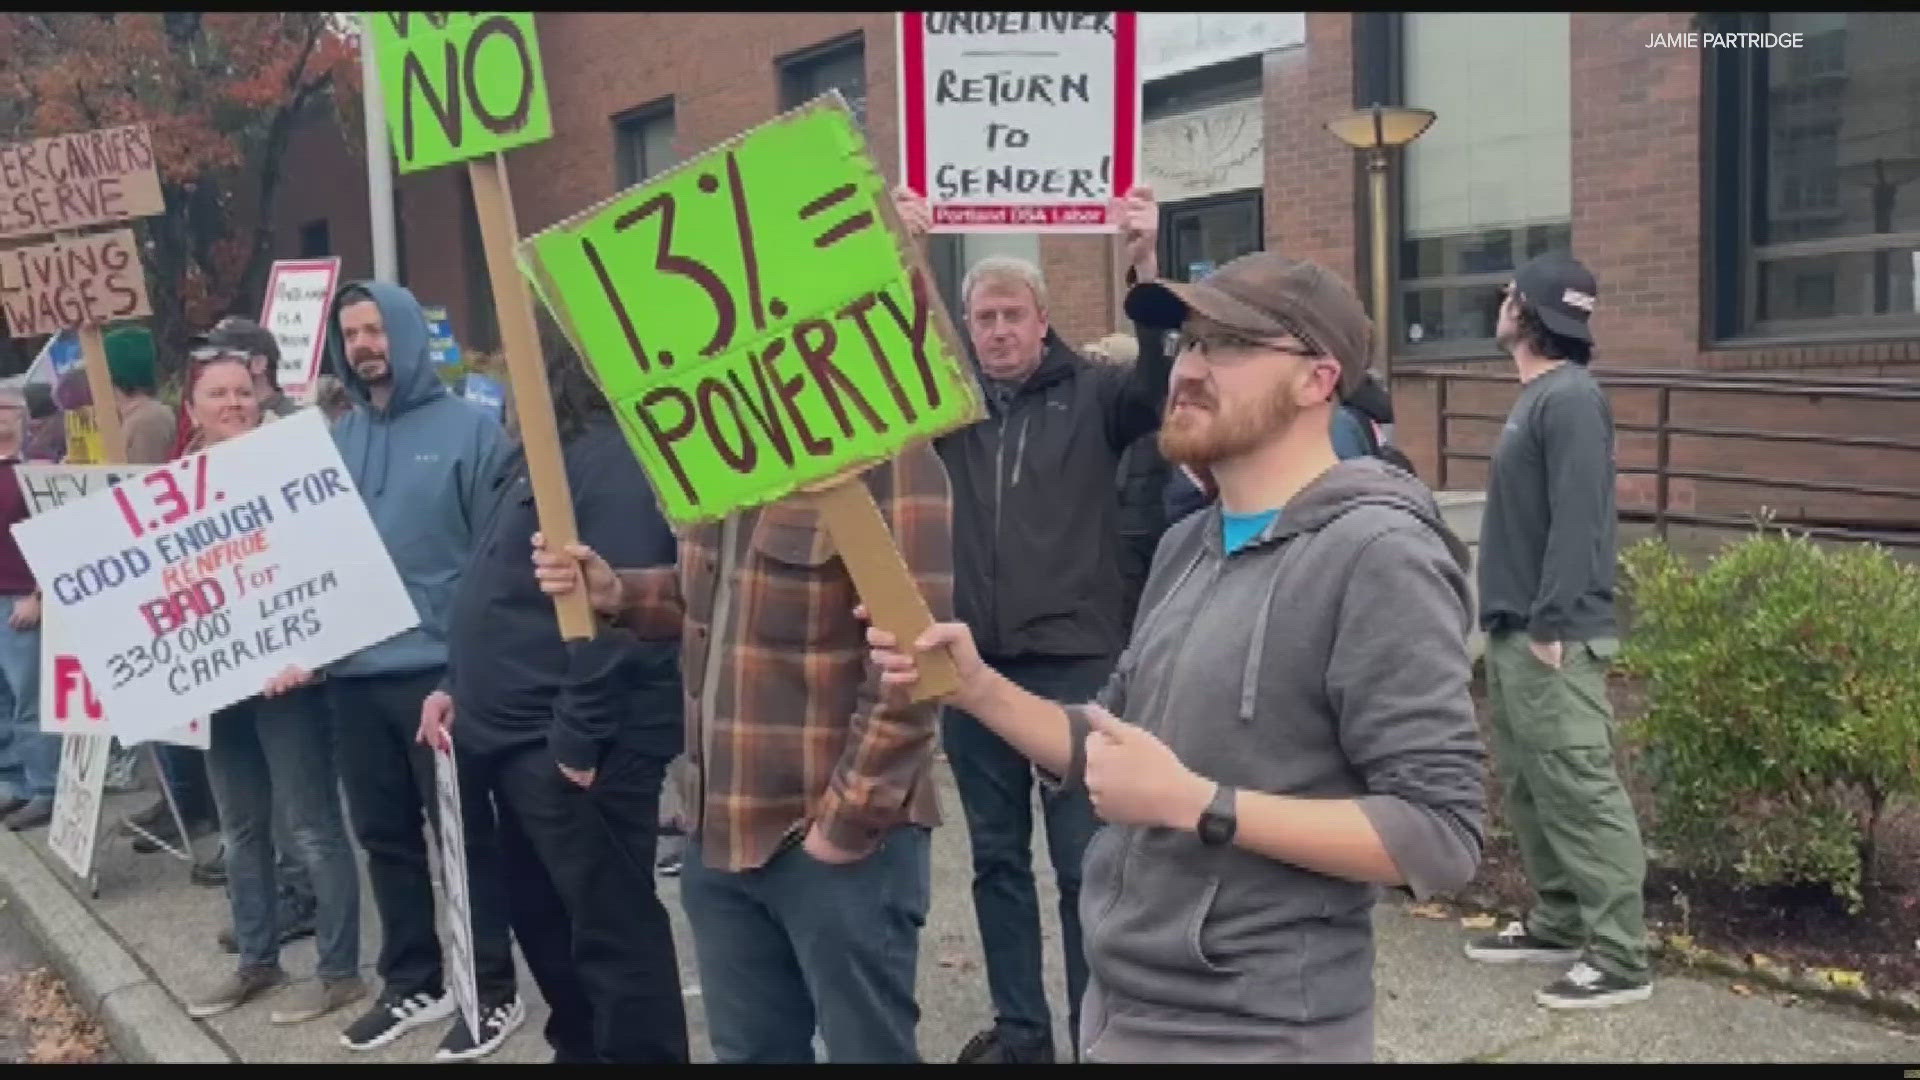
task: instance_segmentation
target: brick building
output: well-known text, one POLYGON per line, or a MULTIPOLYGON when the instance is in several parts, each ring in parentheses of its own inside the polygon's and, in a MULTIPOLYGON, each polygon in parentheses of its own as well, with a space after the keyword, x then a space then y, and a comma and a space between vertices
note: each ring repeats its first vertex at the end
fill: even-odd
MULTIPOLYGON (((1143 171, 1164 205, 1162 267, 1185 279, 1259 245, 1320 261, 1361 284, 1369 280, 1365 182, 1357 157, 1322 128, 1327 118, 1373 101, 1431 107, 1438 122, 1394 163, 1391 207, 1397 300, 1391 318, 1401 443, 1429 477, 1436 458, 1435 371, 1490 369, 1493 305, 1513 266, 1541 249, 1570 243, 1600 278, 1599 369, 1789 370, 1920 377, 1920 51, 1920 14, 1898 12, 1769 14, 1621 13, 1142 13, 1143 171), (1738 32, 1799 35, 1778 48, 1674 44, 1671 35, 1738 32)), ((832 86, 852 101, 889 176, 898 166, 894 19, 890 13, 540 13, 537 19, 557 135, 511 156, 518 227, 529 234, 832 86)), ((474 213, 461 169, 397 179, 403 277, 425 301, 446 304, 463 343, 486 350, 496 338, 474 213)), ((367 217, 356 140, 317 124, 298 140, 276 222, 279 255, 340 253, 350 275, 368 270, 367 217)), ((1055 323, 1072 342, 1088 341, 1118 326, 1115 245, 1105 237, 937 237, 930 254, 950 299, 965 264, 990 251, 1034 256, 1049 275, 1055 323)), ((1738 406, 1778 412, 1781 424, 1866 434, 1910 431, 1912 406, 1870 402, 1738 406)), ((1448 408, 1504 409, 1508 387, 1461 385, 1448 408)), ((1818 468, 1906 476, 1912 463, 1888 456, 1818 468)), ((1622 423, 1650 415, 1652 398, 1622 390, 1615 400, 1622 423)), ((1498 426, 1456 420, 1448 438, 1482 445, 1498 426)), ((1806 452, 1774 445, 1745 456, 1787 463, 1806 452)), ((1645 439, 1624 436, 1623 463, 1649 454, 1645 439)), ((1478 482, 1470 460, 1450 471, 1452 487, 1478 482)), ((1702 399, 1692 407, 1706 422, 1732 405, 1702 399)), ((1679 442, 1675 460, 1710 454, 1679 442)))

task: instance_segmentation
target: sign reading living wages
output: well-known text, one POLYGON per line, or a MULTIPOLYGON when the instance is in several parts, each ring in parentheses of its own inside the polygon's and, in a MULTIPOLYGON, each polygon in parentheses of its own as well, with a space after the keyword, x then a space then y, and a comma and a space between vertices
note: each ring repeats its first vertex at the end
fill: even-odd
POLYGON ((12 527, 54 617, 71 620, 71 643, 104 708, 128 742, 155 736, 257 694, 270 678, 291 664, 311 670, 414 627, 419 619, 317 410, 308 409, 202 452, 152 469, 12 527))
MULTIPOLYGON (((71 616, 49 605, 43 614, 39 669, 40 689, 40 730, 59 735, 103 735, 124 734, 109 721, 72 645, 71 616)), ((30 515, 42 514, 128 479, 136 480, 146 466, 22 463, 14 471, 30 515)), ((205 717, 199 717, 156 737, 162 741, 206 750, 211 735, 205 717)), ((124 731, 129 743, 153 736, 124 731)))
POLYGON ((553 134, 549 106, 531 12, 370 12, 365 15, 376 48, 394 150, 401 174, 417 172, 541 141, 553 134))
POLYGON ((0 308, 14 337, 26 337, 54 333, 69 326, 94 325, 151 314, 137 243, 131 230, 119 229, 14 248, 0 253, 0 308))
POLYGON ((1135 185, 1141 117, 1135 12, 900 12, 899 27, 904 184, 928 198, 935 232, 1111 232, 1110 201, 1135 185))
POLYGON ((962 362, 937 292, 916 261, 907 259, 884 183, 842 101, 834 94, 776 119, 521 243, 521 259, 541 296, 590 364, 671 520, 682 525, 710 521, 888 460, 908 444, 964 426, 982 415, 976 384, 962 362))
POLYGON ((276 382, 282 391, 298 401, 309 398, 318 375, 325 345, 327 312, 338 276, 339 258, 331 257, 322 259, 276 261, 271 266, 260 324, 274 336, 280 353, 276 382))

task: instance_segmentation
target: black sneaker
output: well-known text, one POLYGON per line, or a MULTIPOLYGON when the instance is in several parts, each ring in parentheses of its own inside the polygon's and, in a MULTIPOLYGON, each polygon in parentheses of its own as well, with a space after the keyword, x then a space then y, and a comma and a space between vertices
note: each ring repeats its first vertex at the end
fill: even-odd
POLYGON ((1051 1032, 1034 1027, 997 1022, 993 1027, 977 1034, 965 1045, 955 1060, 960 1064, 1054 1064, 1055 1058, 1051 1032))
POLYGON ((1562 978, 1536 993, 1536 1002, 1546 1008, 1563 1010, 1604 1008, 1648 1000, 1651 994, 1651 981, 1635 981, 1602 972, 1583 960, 1574 964, 1562 978))
POLYGON ((443 1019, 452 1014, 456 1006, 451 995, 443 991, 437 995, 417 993, 404 997, 384 992, 371 1009, 346 1029, 341 1036, 342 1045, 351 1050, 371 1050, 387 1045, 409 1030, 443 1019))
POLYGON ((1480 938, 1466 944, 1465 951, 1468 958, 1485 963, 1569 963, 1580 958, 1580 950, 1533 937, 1519 921, 1513 921, 1495 935, 1480 938))
POLYGON ((192 883, 204 887, 219 888, 227 886, 226 851, 224 843, 209 858, 192 866, 189 876, 192 883))
POLYGON ((491 1006, 482 1005, 479 1011, 480 1032, 478 1039, 469 1030, 464 1017, 457 1018, 433 1056, 435 1061, 446 1062, 474 1060, 492 1054, 526 1020, 523 1000, 517 995, 509 1001, 491 1006))

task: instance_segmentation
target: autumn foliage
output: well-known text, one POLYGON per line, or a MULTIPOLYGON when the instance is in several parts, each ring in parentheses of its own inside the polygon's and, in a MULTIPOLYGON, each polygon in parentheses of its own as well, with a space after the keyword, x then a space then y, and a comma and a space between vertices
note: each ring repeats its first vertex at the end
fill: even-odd
POLYGON ((332 14, 308 12, 0 12, 0 142, 133 122, 150 125, 167 212, 139 223, 156 332, 174 357, 188 334, 228 312, 257 310, 272 256, 272 210, 281 179, 281 161, 296 124, 319 110, 357 109, 359 66, 351 28, 332 14))

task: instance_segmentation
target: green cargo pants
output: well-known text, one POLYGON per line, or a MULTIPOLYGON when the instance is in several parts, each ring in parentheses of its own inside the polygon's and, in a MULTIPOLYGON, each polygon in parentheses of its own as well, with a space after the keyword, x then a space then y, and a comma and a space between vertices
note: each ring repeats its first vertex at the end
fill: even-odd
POLYGON ((1505 813, 1538 900, 1526 920, 1527 932, 1542 940, 1585 950, 1588 963, 1609 974, 1642 982, 1650 977, 1642 894, 1645 872, 1644 848, 1634 812, 1614 764, 1613 713, 1606 692, 1606 670, 1619 645, 1612 639, 1566 642, 1558 671, 1533 655, 1524 631, 1490 634, 1486 654, 1487 687, 1492 710, 1496 767, 1503 788, 1505 813))

